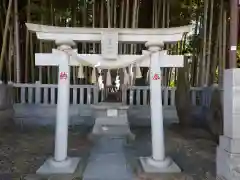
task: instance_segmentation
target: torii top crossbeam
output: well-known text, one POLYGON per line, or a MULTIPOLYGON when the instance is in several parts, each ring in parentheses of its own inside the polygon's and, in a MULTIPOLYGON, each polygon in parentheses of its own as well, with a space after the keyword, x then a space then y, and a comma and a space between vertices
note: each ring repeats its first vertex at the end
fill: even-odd
POLYGON ((28 23, 26 23, 27 28, 31 31, 36 32, 38 40, 39 39, 47 40, 70 39, 77 41, 97 42, 101 41, 103 32, 109 32, 118 33, 118 42, 131 42, 144 43, 148 41, 159 42, 157 41, 166 42, 175 42, 181 40, 183 34, 192 31, 192 25, 179 27, 169 28, 146 29, 136 28, 129 29, 127 28, 90 28, 64 27, 50 26, 28 23))

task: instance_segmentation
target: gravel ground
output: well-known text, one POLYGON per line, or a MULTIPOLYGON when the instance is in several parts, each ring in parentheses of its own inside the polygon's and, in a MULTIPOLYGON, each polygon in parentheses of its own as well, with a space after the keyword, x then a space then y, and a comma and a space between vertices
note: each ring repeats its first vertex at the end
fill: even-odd
MULTIPOLYGON (((180 166, 183 171, 183 173, 175 175, 151 175, 143 173, 137 160, 138 156, 147 156, 151 155, 151 144, 150 129, 146 128, 134 128, 132 130, 136 137, 135 141, 132 141, 127 149, 128 158, 133 167, 138 180, 209 180, 215 179, 215 159, 216 143, 211 140, 210 135, 203 131, 198 129, 183 129, 176 125, 165 128, 166 146, 166 153, 173 158, 176 163, 180 166)), ((20 177, 20 175, 29 174, 34 174, 47 157, 51 156, 53 152, 54 138, 54 132, 51 128, 25 129, 22 131, 16 128, 8 129, 1 130, 0 143, 0 174, 11 174, 15 177, 20 177)), ((69 131, 69 154, 73 156, 87 157, 92 145, 90 141, 88 140, 87 135, 90 129, 85 127, 76 127, 75 129, 69 131)))
MULTIPOLYGON (((25 128, 23 132, 16 128, 8 129, 1 130, 0 143, 0 174, 10 174, 14 177, 21 177, 27 174, 35 174, 36 170, 40 167, 47 158, 53 155, 54 147, 54 133, 53 129, 47 128, 42 128, 26 129, 25 128)), ((79 127, 69 131, 69 143, 68 154, 72 156, 86 156, 89 151, 91 147, 91 143, 86 136, 87 132, 89 132, 89 128, 83 128, 79 127)))
POLYGON ((200 129, 193 128, 183 129, 177 125, 165 128, 166 148, 166 154, 172 158, 179 166, 183 172, 179 174, 167 174, 163 175, 155 174, 151 175, 149 174, 143 173, 141 167, 137 161, 136 162, 137 157, 144 156, 151 156, 151 142, 150 129, 135 129, 131 130, 136 134, 136 140, 132 143, 132 147, 129 148, 129 154, 131 154, 131 157, 135 157, 135 161, 132 161, 136 173, 139 180, 215 180, 215 153, 217 144, 211 140, 211 136, 206 132, 200 129))

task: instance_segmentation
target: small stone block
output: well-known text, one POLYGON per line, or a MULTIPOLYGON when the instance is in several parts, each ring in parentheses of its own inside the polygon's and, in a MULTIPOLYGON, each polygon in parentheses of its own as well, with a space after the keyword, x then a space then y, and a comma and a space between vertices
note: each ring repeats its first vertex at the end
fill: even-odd
POLYGON ((236 154, 228 152, 225 150, 221 148, 223 147, 218 146, 217 148, 217 152, 216 159, 217 157, 216 164, 216 173, 218 178, 222 180, 239 180, 240 178, 240 153, 236 154))
POLYGON ((224 70, 224 89, 225 87, 240 86, 240 81, 239 77, 240 73, 240 68, 235 68, 233 69, 228 69, 224 70))
POLYGON ((171 159, 171 163, 170 166, 160 168, 156 166, 154 166, 148 163, 148 160, 152 158, 150 157, 140 157, 140 162, 142 166, 144 172, 149 173, 180 173, 181 171, 181 170, 176 163, 172 160, 171 159))
POLYGON ((48 180, 48 176, 46 176, 35 174, 30 174, 26 176, 22 179, 25 180, 48 180))
POLYGON ((131 132, 129 128, 129 126, 115 126, 103 125, 99 125, 95 124, 93 129, 92 132, 95 135, 113 135, 126 136, 131 134, 131 132))
POLYGON ((63 164, 62 166, 60 161, 58 165, 54 165, 52 158, 49 158, 49 159, 45 161, 43 165, 38 169, 36 173, 39 174, 47 175, 56 174, 70 174, 74 173, 77 167, 80 160, 80 158, 69 158, 70 163, 66 163, 66 166, 63 161, 62 165, 63 164))
POLYGON ((125 117, 99 117, 101 118, 96 118, 95 123, 96 124, 107 125, 111 125, 109 126, 114 125, 127 125, 129 124, 127 118, 125 117))
POLYGON ((67 174, 61 175, 63 174, 59 175, 53 175, 48 178, 48 180, 74 180, 74 178, 77 178, 73 175, 71 174, 67 174))
POLYGON ((118 112, 117 109, 108 109, 107 112, 107 116, 110 117, 117 117, 118 116, 118 112))
POLYGON ((235 139, 225 136, 220 136, 220 140, 219 147, 220 145, 222 149, 226 150, 226 151, 231 153, 240 154, 240 140, 239 138, 235 138, 235 139))

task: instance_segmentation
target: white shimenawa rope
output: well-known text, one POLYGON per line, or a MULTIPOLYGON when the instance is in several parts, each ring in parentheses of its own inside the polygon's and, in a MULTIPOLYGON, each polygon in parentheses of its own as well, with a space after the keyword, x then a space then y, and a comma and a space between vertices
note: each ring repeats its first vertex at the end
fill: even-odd
MULTIPOLYGON (((82 67, 85 66, 97 67, 103 69, 108 69, 108 74, 110 70, 110 69, 114 69, 125 68, 130 66, 130 71, 129 69, 131 79, 126 76, 129 76, 128 73, 124 73, 124 83, 125 84, 127 85, 128 83, 132 85, 133 85, 133 73, 132 69, 134 63, 136 67, 136 78, 141 78, 142 76, 140 68, 138 64, 138 63, 142 62, 145 58, 150 58, 150 55, 154 53, 154 51, 149 52, 149 54, 143 55, 140 57, 130 62, 128 61, 111 61, 101 60, 94 63, 86 60, 82 57, 79 57, 78 53, 77 55, 77 51, 75 51, 71 48, 68 48, 64 47, 62 48, 58 48, 58 50, 65 52, 70 56, 74 57, 74 59, 78 61, 79 65, 79 74, 78 74, 80 78, 82 77, 84 78, 82 67), (130 83, 129 83, 127 79, 130 79, 130 83)), ((99 68, 100 74, 98 80, 99 88, 102 89, 104 88, 103 79, 101 74, 101 70, 99 68)), ((94 77, 97 75, 94 76, 94 70, 92 73, 92 83, 96 82, 95 81, 94 77)), ((111 76, 107 75, 108 78, 107 79, 108 84, 111 83, 111 76)))
POLYGON ((112 85, 111 78, 111 74, 109 69, 108 68, 106 82, 106 86, 111 86, 112 85))
POLYGON ((93 67, 91 77, 91 83, 94 84, 97 82, 96 77, 96 69, 97 68, 93 67))
POLYGON ((124 68, 123 72, 124 70, 124 80, 123 84, 127 86, 128 84, 129 86, 130 77, 128 73, 126 68, 124 68))
POLYGON ((142 78, 142 75, 140 67, 137 65, 136 66, 136 78, 142 78))
MULTIPOLYGON (((81 57, 77 54, 78 53, 72 50, 74 49, 60 49, 58 50, 63 51, 67 53, 68 55, 73 57, 76 61, 83 66, 88 66, 93 67, 98 66, 98 68, 105 69, 117 69, 127 67, 130 65, 137 64, 143 61, 144 59, 149 58, 151 57, 149 57, 153 52, 149 52, 149 54, 143 55, 140 57, 136 59, 129 62, 129 60, 123 61, 115 61, 99 60, 95 62, 90 62, 87 60, 83 58, 85 57, 81 57)), ((95 61, 93 58, 92 61, 95 61)))
POLYGON ((146 84, 149 84, 150 73, 150 69, 148 69, 146 79, 146 84))
POLYGON ((117 73, 115 83, 117 85, 115 85, 117 89, 118 91, 120 87, 120 79, 119 74, 119 70, 118 68, 117 73))
POLYGON ((131 64, 129 68, 130 78, 130 85, 133 86, 134 85, 134 81, 133 83, 134 79, 134 74, 133 69, 133 65, 131 64))
POLYGON ((78 68, 78 78, 84 78, 83 68, 84 67, 80 64, 78 68))
POLYGON ((102 76, 101 71, 101 69, 98 70, 99 74, 98 81, 99 89, 101 89, 99 90, 104 89, 104 85, 102 76))

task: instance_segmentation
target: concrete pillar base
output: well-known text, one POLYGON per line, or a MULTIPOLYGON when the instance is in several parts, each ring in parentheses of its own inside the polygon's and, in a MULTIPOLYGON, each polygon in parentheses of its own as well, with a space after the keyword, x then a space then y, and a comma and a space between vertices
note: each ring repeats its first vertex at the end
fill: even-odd
POLYGON ((58 174, 70 174, 74 173, 79 163, 80 159, 81 158, 68 158, 64 161, 58 162, 53 159, 54 158, 50 158, 46 160, 42 166, 38 169, 36 173, 39 174, 45 175, 58 174))
POLYGON ((181 169, 179 167, 171 158, 167 157, 166 157, 164 161, 156 161, 150 157, 140 157, 140 162, 144 171, 144 172, 149 173, 180 173, 181 171, 181 169))
POLYGON ((239 180, 240 178, 240 139, 232 139, 225 136, 221 136, 220 139, 220 144, 217 148, 217 154, 216 158, 217 158, 216 162, 217 166, 217 177, 221 180, 239 180))

